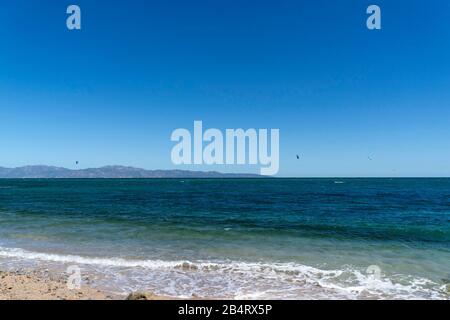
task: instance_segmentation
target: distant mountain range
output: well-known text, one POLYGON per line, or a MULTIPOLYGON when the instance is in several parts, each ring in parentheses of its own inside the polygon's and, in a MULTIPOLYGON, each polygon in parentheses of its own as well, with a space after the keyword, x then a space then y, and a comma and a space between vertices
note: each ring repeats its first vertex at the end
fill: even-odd
POLYGON ((8 168, 0 167, 0 179, 9 178, 55 178, 253 178, 262 176, 255 174, 235 174, 223 173, 212 171, 207 172, 203 171, 173 170, 147 170, 139 168, 123 166, 108 166, 97 168, 93 168, 74 170, 60 167, 36 165, 37 166, 28 166, 13 168, 8 168))

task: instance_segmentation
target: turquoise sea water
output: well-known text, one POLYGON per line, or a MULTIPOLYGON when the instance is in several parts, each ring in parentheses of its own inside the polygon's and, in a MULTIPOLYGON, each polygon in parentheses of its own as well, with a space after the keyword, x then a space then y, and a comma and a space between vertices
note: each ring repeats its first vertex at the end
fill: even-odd
POLYGON ((132 290, 149 290, 156 293, 187 297, 193 294, 204 297, 231 298, 284 298, 288 299, 347 298, 357 299, 376 298, 435 298, 448 299, 447 287, 450 283, 450 179, 167 179, 125 180, 0 180, 0 268, 34 267, 61 270, 72 264, 94 277, 97 285, 115 292, 126 293, 132 290))

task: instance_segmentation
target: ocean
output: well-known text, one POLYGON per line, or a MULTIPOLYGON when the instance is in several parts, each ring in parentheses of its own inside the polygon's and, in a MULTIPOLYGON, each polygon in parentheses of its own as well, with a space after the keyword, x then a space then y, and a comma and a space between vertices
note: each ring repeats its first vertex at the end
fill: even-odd
POLYGON ((58 272, 76 264, 98 288, 123 295, 133 291, 149 291, 158 294, 187 298, 193 296, 209 298, 250 299, 450 299, 450 179, 273 179, 110 179, 0 180, 0 270, 46 269, 58 272))

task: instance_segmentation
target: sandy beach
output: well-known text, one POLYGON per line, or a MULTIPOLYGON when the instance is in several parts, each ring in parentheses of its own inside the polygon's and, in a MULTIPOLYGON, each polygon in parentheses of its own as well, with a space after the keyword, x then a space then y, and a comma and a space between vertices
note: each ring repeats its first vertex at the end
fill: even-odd
POLYGON ((112 295, 90 287, 85 285, 79 289, 73 290, 69 289, 63 276, 59 277, 55 277, 44 271, 24 272, 4 272, 0 271, 0 300, 113 300, 124 299, 124 297, 112 295))
POLYGON ((149 293, 138 293, 140 292, 131 293, 127 296, 113 294, 93 288, 88 285, 82 285, 80 289, 76 289, 72 290, 68 288, 66 276, 62 275, 58 277, 45 271, 28 271, 6 272, 0 271, 0 300, 169 300, 173 298, 166 296, 160 296, 149 293))

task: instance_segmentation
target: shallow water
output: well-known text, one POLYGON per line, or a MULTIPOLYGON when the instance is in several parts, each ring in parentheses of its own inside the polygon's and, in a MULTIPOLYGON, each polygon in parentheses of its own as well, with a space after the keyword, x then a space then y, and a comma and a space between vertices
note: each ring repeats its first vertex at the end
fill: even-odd
POLYGON ((63 270, 69 265, 75 264, 94 276, 97 284, 112 291, 125 293, 134 290, 150 290, 156 293, 187 297, 193 294, 206 297, 249 298, 350 298, 355 299, 378 298, 449 298, 445 287, 450 281, 450 179, 240 179, 188 180, 155 179, 151 180, 0 180, 0 262, 5 269, 19 266, 42 267, 63 270))

